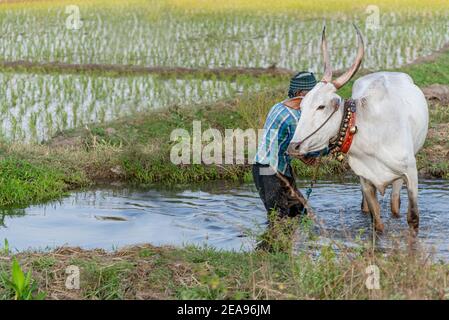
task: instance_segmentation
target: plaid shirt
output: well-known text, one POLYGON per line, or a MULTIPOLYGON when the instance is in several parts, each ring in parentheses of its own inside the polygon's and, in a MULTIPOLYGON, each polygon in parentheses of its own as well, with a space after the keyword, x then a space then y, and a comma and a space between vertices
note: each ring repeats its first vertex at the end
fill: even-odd
POLYGON ((300 110, 292 109, 286 106, 282 102, 274 105, 271 109, 268 115, 265 123, 263 136, 259 143, 258 149, 254 161, 261 164, 268 164, 281 173, 287 176, 291 176, 288 168, 290 164, 291 160, 287 152, 288 145, 293 137, 301 114, 300 110))

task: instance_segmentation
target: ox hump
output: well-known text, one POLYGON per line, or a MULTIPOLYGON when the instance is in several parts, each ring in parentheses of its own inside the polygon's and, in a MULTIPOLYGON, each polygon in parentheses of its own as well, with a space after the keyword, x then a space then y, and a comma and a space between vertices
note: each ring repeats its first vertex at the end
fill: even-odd
POLYGON ((364 76, 356 80, 353 86, 352 95, 353 99, 359 99, 363 98, 368 99, 372 98, 381 99, 386 96, 391 92, 395 92, 396 90, 401 88, 413 86, 414 84, 412 78, 408 75, 404 73, 400 72, 376 72, 364 76))

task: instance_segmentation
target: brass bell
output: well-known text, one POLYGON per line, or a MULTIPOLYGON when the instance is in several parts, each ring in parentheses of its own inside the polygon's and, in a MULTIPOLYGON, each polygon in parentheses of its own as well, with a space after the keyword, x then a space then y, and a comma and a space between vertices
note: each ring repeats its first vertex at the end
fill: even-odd
POLYGON ((357 126, 354 126, 350 128, 350 133, 353 134, 357 133, 358 129, 357 126))
POLYGON ((345 157, 344 156, 341 152, 337 157, 336 159, 341 162, 343 161, 345 157))

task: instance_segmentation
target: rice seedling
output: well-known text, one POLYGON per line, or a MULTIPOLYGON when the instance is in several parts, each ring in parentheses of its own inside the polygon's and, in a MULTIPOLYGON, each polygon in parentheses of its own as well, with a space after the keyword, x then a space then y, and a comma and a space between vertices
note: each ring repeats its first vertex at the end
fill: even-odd
MULTIPOLYGON (((329 1, 325 4, 288 0, 283 2, 254 0, 248 1, 180 1, 176 0, 154 1, 133 0, 129 1, 76 0, 55 2, 43 1, 0 5, 0 27, 4 30, 0 45, 0 55, 5 62, 22 60, 40 63, 109 64, 144 66, 199 67, 268 67, 274 65, 294 70, 306 69, 314 71, 321 70, 320 31, 324 23, 328 25, 333 67, 338 70, 346 67, 353 61, 355 36, 351 23, 355 22, 365 34, 366 46, 364 68, 375 70, 398 67, 440 48, 449 41, 449 5, 443 1, 432 0, 424 6, 414 0, 402 0, 391 4, 386 1, 363 1, 355 5, 347 1, 329 1), (66 27, 67 17, 65 10, 67 4, 79 5, 82 28, 75 30, 66 27), (373 30, 367 21, 366 7, 371 4, 379 7, 379 29, 373 30)), ((279 79, 255 79, 242 75, 235 78, 197 77, 138 76, 114 77, 108 75, 19 73, 4 70, 0 75, 0 109, 2 113, 0 134, 10 140, 40 141, 49 137, 57 131, 80 126, 93 122, 102 122, 133 113, 170 106, 203 103, 275 86, 279 79)))
POLYGON ((57 131, 77 127, 94 122, 103 122, 134 113, 176 105, 183 106, 211 102, 218 99, 231 98, 242 92, 248 92, 277 85, 279 78, 262 77, 257 79, 241 76, 234 79, 213 79, 193 78, 182 79, 153 76, 121 77, 108 77, 79 74, 30 74, 2 73, 0 77, 0 106, 2 113, 1 131, 3 136, 11 140, 24 140, 30 142, 40 141, 49 137, 57 131))
POLYGON ((343 0, 343 5, 335 1, 308 4, 304 1, 288 1, 282 5, 271 1, 252 0, 248 2, 222 1, 217 6, 217 1, 160 1, 131 1, 126 4, 112 1, 109 5, 102 1, 71 1, 79 6, 82 26, 78 31, 66 27, 65 1, 57 4, 44 2, 38 5, 27 6, 14 4, 0 6, 0 25, 4 32, 0 46, 0 55, 5 60, 20 60, 44 62, 115 64, 154 66, 215 67, 241 66, 246 67, 267 67, 273 64, 291 69, 321 69, 319 46, 320 31, 324 23, 333 31, 329 33, 334 68, 344 68, 353 58, 354 50, 347 50, 356 41, 351 22, 358 24, 367 37, 365 67, 374 69, 397 67, 440 48, 449 41, 448 23, 449 5, 441 1, 433 1, 421 10, 416 10, 420 5, 414 0, 399 1, 402 5, 392 5, 384 1, 365 1, 355 5, 343 0), (378 5, 379 28, 374 30, 370 24, 366 10, 369 5, 378 5))

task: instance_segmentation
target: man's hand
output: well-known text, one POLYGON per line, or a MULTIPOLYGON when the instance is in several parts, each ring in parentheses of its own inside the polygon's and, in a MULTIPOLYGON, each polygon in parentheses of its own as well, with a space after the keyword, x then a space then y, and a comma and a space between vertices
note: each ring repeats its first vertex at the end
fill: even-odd
POLYGON ((316 157, 300 157, 299 159, 303 162, 308 165, 312 165, 312 166, 317 164, 318 160, 318 158, 316 157))

